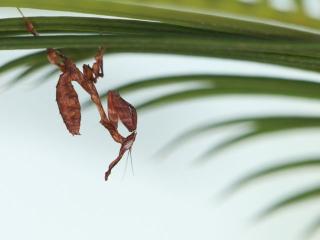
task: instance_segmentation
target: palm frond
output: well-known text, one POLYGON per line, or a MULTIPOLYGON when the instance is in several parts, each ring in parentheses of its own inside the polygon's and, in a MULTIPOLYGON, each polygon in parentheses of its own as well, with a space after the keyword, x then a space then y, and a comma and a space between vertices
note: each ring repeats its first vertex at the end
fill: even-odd
MULTIPOLYGON (((118 87, 116 90, 123 94, 128 93, 132 93, 136 91, 142 91, 150 88, 154 88, 176 84, 182 84, 197 83, 197 88, 189 90, 177 92, 147 100, 138 105, 137 107, 140 111, 164 106, 168 104, 171 105, 182 101, 193 100, 199 98, 220 96, 223 95, 273 95, 311 99, 319 99, 320 83, 303 80, 270 77, 252 76, 221 75, 213 74, 195 74, 193 75, 183 75, 167 76, 149 79, 136 80, 129 84, 118 87)), ((107 91, 101 95, 102 99, 106 97, 107 91)), ((90 104, 90 100, 84 104, 87 108, 90 104)))
POLYGON ((305 203, 311 200, 315 200, 320 198, 320 187, 316 186, 305 191, 302 191, 284 199, 271 206, 259 214, 257 218, 260 219, 268 216, 288 207, 292 206, 292 205, 305 203))
MULTIPOLYGON (((313 158, 291 161, 287 162, 266 168, 260 170, 248 175, 241 178, 227 188, 224 192, 223 196, 229 196, 236 191, 241 189, 251 183, 256 183, 259 179, 263 178, 270 177, 287 172, 291 173, 297 170, 313 169, 316 167, 320 167, 320 159, 316 157, 317 158, 313 158)), ((320 197, 319 188, 317 187, 306 191, 301 192, 285 199, 273 205, 261 213, 258 217, 258 219, 264 218, 285 208, 295 204, 305 203, 305 201, 316 199, 320 197)), ((320 222, 318 218, 308 226, 302 235, 303 239, 307 239, 311 238, 320 227, 320 222)))
POLYGON ((291 161, 280 164, 262 169, 251 174, 243 177, 244 178, 239 179, 229 187, 226 191, 227 194, 231 194, 236 191, 241 189, 251 183, 254 183, 261 178, 272 177, 275 175, 280 174, 286 172, 291 172, 296 170, 300 170, 309 168, 312 169, 315 167, 320 167, 320 159, 318 158, 310 158, 312 159, 307 159, 291 161))
MULTIPOLYGON (((60 0, 54 1, 28 0, 4 0, 0 3, 0 7, 12 7, 29 8, 53 10, 67 11, 96 14, 122 17, 164 22, 176 25, 209 29, 218 28, 222 31, 235 30, 239 27, 244 28, 241 24, 234 24, 236 21, 217 16, 201 13, 198 11, 192 11, 190 7, 200 10, 205 9, 209 12, 218 11, 221 13, 226 13, 247 16, 252 16, 261 19, 268 19, 277 20, 281 22, 288 23, 317 28, 319 27, 319 20, 310 17, 302 9, 301 4, 297 4, 299 11, 290 11, 286 12, 277 10, 269 5, 264 1, 253 4, 246 4, 242 2, 234 0, 230 1, 201 1, 201 3, 195 3, 198 1, 169 1, 171 2, 160 0, 151 2, 147 1, 142 2, 138 0, 120 1, 115 2, 110 0, 105 0, 101 1, 95 0, 76 0, 64 1, 60 0), (178 8, 181 9, 190 9, 188 10, 173 10, 178 8), (174 4, 174 8, 169 6, 174 4)), ((264 31, 254 28, 246 28, 246 32, 259 31, 264 31)))
POLYGON ((4 85, 3 88, 4 89, 6 90, 13 87, 31 75, 36 72, 40 69, 44 67, 46 64, 47 63, 40 62, 39 63, 29 66, 23 71, 19 74, 4 85))
POLYGON ((311 223, 306 229, 303 233, 302 236, 303 239, 311 239, 320 228, 320 219, 319 217, 311 223))
POLYGON ((274 42, 267 41, 231 39, 225 39, 209 37, 189 36, 166 36, 149 34, 144 36, 127 34, 129 35, 121 34, 123 35, 80 35, 46 36, 34 38, 32 37, 4 37, 0 38, 0 49, 33 49, 50 47, 57 48, 77 48, 81 49, 90 48, 96 48, 102 45, 107 47, 108 53, 130 52, 133 53, 163 53, 213 57, 244 60, 275 64, 315 71, 319 71, 318 67, 320 62, 319 55, 320 45, 317 43, 312 43, 285 41, 274 42))
MULTIPOLYGON (((275 20, 279 22, 305 26, 312 27, 318 30, 319 26, 319 19, 312 17, 308 14, 304 0, 297 0, 291 1, 291 8, 287 8, 286 10, 279 10, 272 6, 271 1, 265 0, 245 2, 246 1, 232 0, 225 1, 223 0, 217 0, 213 1, 207 0, 198 1, 190 0, 181 1, 175 0, 156 0, 152 2, 152 6, 156 6, 182 8, 189 10, 202 11, 213 14, 217 13, 224 14, 233 14, 237 16, 244 16, 251 17, 251 19, 275 20)), ((140 4, 144 4, 151 5, 150 1, 144 0, 130 0, 130 2, 140 4)))
MULTIPOLYGON (((182 34, 193 34, 210 35, 214 34, 219 35, 228 35, 228 34, 205 30, 186 27, 177 26, 163 23, 142 21, 126 19, 127 20, 119 19, 110 19, 86 17, 30 17, 30 19, 41 34, 56 33, 56 34, 71 33, 86 34, 90 33, 95 34, 140 34, 153 33, 182 34)), ((11 36, 26 35, 27 33, 23 20, 20 18, 8 18, 4 19, 0 19, 0 36, 11 36)), ((315 36, 311 34, 306 34, 305 38, 312 40, 315 36)), ((297 39, 302 39, 296 34, 297 39)))
POLYGON ((222 150, 232 146, 236 143, 260 135, 278 132, 287 130, 291 130, 309 128, 320 128, 320 117, 308 116, 269 116, 265 117, 257 116, 258 117, 244 118, 240 118, 211 123, 192 129, 175 138, 162 148, 159 152, 161 152, 164 154, 168 154, 175 150, 183 144, 189 140, 193 139, 198 135, 206 133, 214 130, 220 128, 234 125, 243 124, 247 125, 252 128, 247 132, 237 136, 231 138, 217 145, 212 147, 204 153, 197 159, 202 160, 208 160, 210 156, 222 150))
POLYGON ((30 64, 38 64, 38 63, 47 61, 46 56, 46 52, 44 51, 39 51, 39 52, 28 54, 22 57, 19 57, 6 63, 1 66, 0 67, 0 74, 4 73, 11 70, 30 64))

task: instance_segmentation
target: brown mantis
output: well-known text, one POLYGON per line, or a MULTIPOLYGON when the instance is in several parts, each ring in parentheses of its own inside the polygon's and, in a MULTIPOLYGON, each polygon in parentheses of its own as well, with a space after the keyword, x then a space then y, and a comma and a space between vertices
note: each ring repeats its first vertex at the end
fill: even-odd
MULTIPOLYGON (((85 64, 83 66, 83 71, 81 72, 72 60, 56 49, 51 48, 47 48, 47 56, 50 63, 55 65, 62 71, 56 87, 56 99, 60 113, 69 132, 73 135, 79 135, 81 119, 81 108, 78 96, 72 84, 75 80, 90 96, 92 101, 97 108, 100 116, 100 123, 107 129, 114 141, 121 144, 120 150, 116 159, 111 162, 108 169, 105 174, 106 182, 112 170, 122 158, 126 151, 130 152, 136 137, 137 121, 137 113, 135 108, 121 97, 116 91, 109 91, 107 95, 108 111, 106 113, 103 107, 97 90, 95 84, 98 78, 104 76, 103 69, 103 60, 104 48, 100 47, 95 57, 95 61, 91 67, 85 64), (118 131, 118 125, 119 119, 131 134, 124 138, 118 131)), ((39 35, 31 21, 24 16, 20 9, 18 9, 24 19, 27 31, 34 35, 36 38, 39 35)))

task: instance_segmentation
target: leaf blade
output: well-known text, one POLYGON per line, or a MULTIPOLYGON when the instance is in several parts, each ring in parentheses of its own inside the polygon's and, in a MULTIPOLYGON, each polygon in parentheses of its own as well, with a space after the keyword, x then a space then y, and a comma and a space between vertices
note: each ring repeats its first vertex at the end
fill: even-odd
POLYGON ((256 218, 261 219, 267 217, 280 211, 284 209, 293 205, 316 199, 320 198, 320 187, 316 186, 318 187, 311 188, 305 191, 302 191, 298 193, 294 194, 289 197, 285 198, 282 200, 272 205, 260 213, 256 218))

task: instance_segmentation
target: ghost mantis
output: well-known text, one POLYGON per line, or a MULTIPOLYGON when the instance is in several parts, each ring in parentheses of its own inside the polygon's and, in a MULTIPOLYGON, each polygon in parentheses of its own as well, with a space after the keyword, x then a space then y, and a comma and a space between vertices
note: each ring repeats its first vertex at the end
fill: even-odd
MULTIPOLYGON (((127 151, 130 153, 136 137, 137 121, 137 113, 135 108, 121 97, 116 91, 109 91, 107 94, 108 109, 106 113, 101 102, 98 92, 95 86, 97 79, 104 76, 103 69, 103 55, 105 50, 104 47, 100 47, 95 57, 95 61, 92 66, 85 64, 83 66, 83 71, 81 72, 72 60, 59 51, 53 48, 47 48, 47 56, 50 63, 55 65, 60 69, 61 73, 56 88, 56 99, 60 113, 69 132, 73 135, 80 135, 81 112, 81 108, 77 93, 74 88, 72 82, 76 82, 89 94, 99 113, 100 117, 100 122, 107 130, 115 142, 121 144, 120 150, 118 156, 110 164, 107 171, 105 173, 105 181, 107 181, 110 175, 112 170, 122 158, 127 151), (123 137, 118 130, 118 124, 120 120, 130 133, 127 137, 123 137)), ((36 37, 40 36, 31 21, 24 16, 20 9, 18 9, 24 20, 27 31, 36 37)))

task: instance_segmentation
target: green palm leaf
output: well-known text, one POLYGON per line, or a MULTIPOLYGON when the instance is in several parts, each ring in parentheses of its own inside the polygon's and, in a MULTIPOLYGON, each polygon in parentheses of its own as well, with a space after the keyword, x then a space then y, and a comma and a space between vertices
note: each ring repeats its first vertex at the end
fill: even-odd
POLYGON ((111 53, 118 52, 164 53, 214 57, 227 58, 262 62, 294 67, 304 69, 318 71, 320 45, 317 43, 307 43, 287 41, 273 42, 259 40, 221 39, 221 38, 190 36, 172 36, 154 35, 150 34, 143 36, 126 34, 122 34, 118 36, 114 35, 110 36, 98 35, 82 35, 46 36, 34 38, 32 37, 4 37, 0 38, 0 49, 31 49, 51 47, 58 48, 96 48, 101 45, 107 46, 108 52, 111 53))
POLYGON ((14 79, 11 80, 3 86, 3 89, 6 90, 13 87, 17 84, 31 75, 35 72, 37 71, 46 65, 46 64, 42 62, 38 62, 40 63, 34 64, 28 67, 14 78, 14 79))
POLYGON ((312 159, 307 159, 292 161, 280 164, 266 168, 264 168, 261 170, 253 173, 242 178, 238 180, 227 189, 226 193, 230 194, 246 186, 251 183, 253 183, 262 178, 271 177, 275 175, 280 174, 286 172, 291 172, 295 170, 297 170, 309 168, 320 167, 320 159, 318 158, 310 158, 312 159))
POLYGON ((307 228, 304 232, 302 236, 304 240, 305 239, 311 239, 319 229, 320 227, 320 218, 318 218, 312 222, 307 228))
POLYGON ((271 206, 259 214, 258 218, 260 218, 260 219, 275 213, 281 210, 291 206, 297 204, 305 203, 311 200, 317 200, 320 196, 320 187, 316 186, 305 191, 302 191, 284 199, 271 206))
MULTIPOLYGON (((133 20, 111 19, 98 18, 80 17, 32 17, 30 19, 41 34, 52 33, 79 33, 86 34, 84 33, 107 34, 141 34, 152 33, 183 34, 194 34, 209 35, 214 33, 218 35, 227 35, 227 34, 211 31, 198 29, 187 27, 183 27, 167 24, 155 22, 150 22, 133 20)), ((0 19, 0 36, 5 36, 27 34, 23 20, 21 18, 14 18, 0 19)), ((306 33, 305 37, 310 40, 314 38, 314 35, 306 33)), ((296 33, 298 40, 300 38, 296 33)))
MULTIPOLYGON (((176 8, 183 7, 187 9, 200 11, 204 11, 208 13, 217 13, 217 12, 221 14, 226 13, 234 14, 238 16, 249 16, 253 19, 265 19, 276 20, 282 22, 313 27, 317 29, 319 28, 319 20, 315 18, 310 17, 307 13, 303 0, 299 0, 291 1, 295 3, 294 8, 286 11, 281 11, 276 9, 272 6, 268 0, 264 0, 248 2, 243 2, 235 0, 227 1, 221 0, 217 0, 213 1, 207 0, 198 1, 190 0, 179 1, 175 0, 157 0, 153 1, 153 5, 165 7, 174 7, 176 8)), ((142 4, 150 4, 150 1, 144 0, 130 0, 130 2, 142 4)))
POLYGON ((7 71, 8 71, 30 64, 30 65, 34 64, 38 64, 38 63, 47 61, 46 56, 46 52, 44 51, 40 51, 38 52, 26 55, 22 57, 17 58, 8 62, 1 66, 0 67, 0 74, 4 73, 7 71))
MULTIPOLYGON (((146 90, 150 88, 154 88, 176 84, 181 84, 182 88, 184 84, 197 83, 197 87, 194 89, 173 93, 147 100, 136 107, 141 110, 153 109, 164 106, 168 104, 173 104, 188 100, 193 100, 198 98, 219 96, 224 95, 246 95, 250 94, 257 95, 274 95, 312 99, 319 99, 320 83, 303 80, 298 80, 282 78, 276 78, 256 76, 214 75, 216 74, 196 74, 194 75, 184 75, 168 76, 149 79, 136 80, 129 84, 118 87, 116 90, 123 94, 146 90)), ((105 98, 107 93, 100 94, 102 98, 105 98)), ((90 100, 85 103, 86 107, 90 105, 90 100)))
MULTIPOLYGON (((113 1, 105 0, 101 1, 95 0, 76 0, 64 1, 60 0, 54 1, 28 0, 4 0, 0 3, 0 7, 11 7, 30 8, 54 10, 69 11, 123 17, 157 21, 184 26, 192 26, 209 29, 218 28, 222 31, 226 31, 229 29, 245 28, 239 24, 234 24, 235 21, 212 15, 179 10, 175 10, 166 4, 166 9, 162 4, 167 2, 161 0, 150 3, 144 0, 143 4, 136 4, 140 1, 113 1), (157 7, 162 5, 162 8, 157 7)), ((252 16, 277 20, 284 22, 313 27, 319 27, 319 21, 310 17, 302 11, 282 12, 277 11, 264 2, 250 5, 242 3, 238 1, 205 1, 206 5, 199 6, 195 1, 186 1, 182 2, 174 1, 169 2, 179 9, 194 7, 198 9, 216 10, 229 13, 240 15, 252 16)), ((260 29, 246 28, 247 33, 260 29)))
POLYGON ((220 128, 234 125, 245 124, 252 129, 240 135, 230 138, 216 146, 213 147, 199 157, 199 160, 208 160, 210 156, 222 150, 232 146, 236 143, 260 135, 278 132, 280 131, 297 129, 310 128, 320 128, 320 117, 294 116, 268 116, 266 117, 261 117, 241 118, 206 124, 202 126, 187 131, 181 135, 171 141, 159 151, 166 155, 170 153, 175 150, 183 144, 189 140, 193 139, 198 135, 206 133, 214 130, 220 128))

